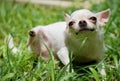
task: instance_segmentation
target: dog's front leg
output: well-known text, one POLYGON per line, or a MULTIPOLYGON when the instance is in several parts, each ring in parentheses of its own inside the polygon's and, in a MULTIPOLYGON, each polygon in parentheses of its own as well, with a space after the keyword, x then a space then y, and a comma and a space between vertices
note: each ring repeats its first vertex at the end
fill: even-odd
POLYGON ((69 59, 69 55, 67 47, 64 47, 60 49, 57 53, 57 55, 60 60, 64 65, 68 65, 70 61, 69 59))

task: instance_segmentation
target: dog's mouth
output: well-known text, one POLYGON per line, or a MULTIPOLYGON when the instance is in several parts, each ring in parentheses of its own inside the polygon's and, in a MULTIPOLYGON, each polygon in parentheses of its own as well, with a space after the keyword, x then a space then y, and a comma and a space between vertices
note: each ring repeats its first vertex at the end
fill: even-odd
POLYGON ((83 28, 79 30, 79 32, 84 31, 94 31, 95 29, 94 28, 90 29, 86 28, 83 28))
POLYGON ((76 36, 77 35, 81 32, 91 31, 89 32, 91 32, 95 30, 94 28, 90 29, 86 28, 84 28, 80 29, 80 30, 76 32, 76 36))

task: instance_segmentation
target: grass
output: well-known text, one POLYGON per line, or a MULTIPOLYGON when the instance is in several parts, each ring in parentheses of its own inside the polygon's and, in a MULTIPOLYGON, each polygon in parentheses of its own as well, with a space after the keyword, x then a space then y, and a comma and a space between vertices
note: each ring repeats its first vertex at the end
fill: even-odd
MULTIPOLYGON (((63 14, 66 12, 70 14, 70 13, 79 8, 73 7, 66 9, 57 7, 53 7, 43 6, 31 4, 22 4, 14 3, 10 2, 0 1, 0 80, 3 81, 92 81, 90 80, 101 81, 105 76, 100 75, 99 65, 100 67, 103 62, 105 64, 106 76, 106 80, 104 81, 120 81, 120 53, 120 7, 119 9, 120 1, 118 0, 105 0, 104 2, 97 5, 93 4, 91 8, 89 9, 95 12, 101 11, 105 9, 110 8, 111 10, 111 15, 110 20, 107 24, 103 29, 105 36, 105 43, 106 55, 104 59, 99 63, 94 65, 85 66, 81 66, 77 67, 78 69, 74 72, 66 72, 66 67, 59 69, 59 62, 55 62, 52 57, 51 61, 46 62, 40 59, 40 57, 39 56, 39 61, 35 64, 38 65, 34 68, 33 69, 34 61, 34 54, 31 54, 28 50, 26 46, 27 38, 28 36, 27 31, 37 25, 44 25, 55 22, 64 20, 63 14), (7 44, 5 41, 9 33, 14 37, 15 45, 19 47, 22 51, 20 53, 13 55, 11 51, 7 48, 7 44)), ((71 68, 73 68, 72 65, 71 68)))

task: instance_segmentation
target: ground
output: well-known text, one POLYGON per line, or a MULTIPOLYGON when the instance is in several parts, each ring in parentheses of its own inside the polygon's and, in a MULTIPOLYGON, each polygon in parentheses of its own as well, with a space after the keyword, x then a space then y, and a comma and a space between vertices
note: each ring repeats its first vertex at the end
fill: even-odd
MULTIPOLYGON (((120 1, 118 0, 106 0, 96 5, 91 3, 92 5, 89 9, 94 12, 96 12, 104 10, 110 8, 111 12, 111 16, 109 21, 106 26, 102 28, 104 32, 105 36, 104 35, 105 45, 106 55, 103 60, 99 63, 93 65, 85 66, 78 66, 76 71, 72 72, 71 71, 67 72, 66 71, 66 67, 64 67, 60 69, 59 68, 60 63, 53 60, 55 59, 51 58, 51 60, 47 62, 44 61, 39 58, 38 63, 34 62, 34 52, 32 55, 28 50, 26 46, 27 39, 28 35, 28 30, 38 25, 45 25, 59 21, 64 21, 64 17, 63 14, 66 13, 71 14, 74 10, 83 8, 81 6, 79 7, 74 6, 69 8, 63 8, 51 6, 44 6, 32 4, 31 3, 21 4, 5 0, 1 0, 3 1, 0 1, 0 80, 3 81, 92 81, 100 81, 104 79, 106 80, 104 81, 119 81, 120 79, 120 12, 119 14, 120 10, 119 4, 120 6, 120 1), (15 46, 19 47, 21 51, 20 53, 14 55, 7 47, 7 44, 6 39, 9 33, 13 36, 15 42, 15 46), (103 63, 105 64, 106 76, 101 75, 100 73, 99 66, 103 63), (36 67, 32 66, 36 63, 36 67)), ((73 68, 72 64, 70 68, 73 68)))

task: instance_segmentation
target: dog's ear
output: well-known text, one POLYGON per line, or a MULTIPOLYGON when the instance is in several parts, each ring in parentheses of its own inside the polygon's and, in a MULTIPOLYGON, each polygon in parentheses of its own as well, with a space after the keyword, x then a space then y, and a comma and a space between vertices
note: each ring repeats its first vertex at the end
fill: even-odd
POLYGON ((68 21, 69 23, 70 17, 69 15, 65 13, 64 16, 65 20, 67 24, 66 28, 66 32, 68 32, 69 28, 68 21))
POLYGON ((68 22, 70 20, 70 16, 69 15, 65 13, 64 16, 66 22, 68 22))
POLYGON ((98 20, 98 22, 100 25, 101 26, 105 26, 109 19, 110 15, 110 9, 108 9, 103 11, 102 11, 98 13, 96 13, 96 16, 98 20))

